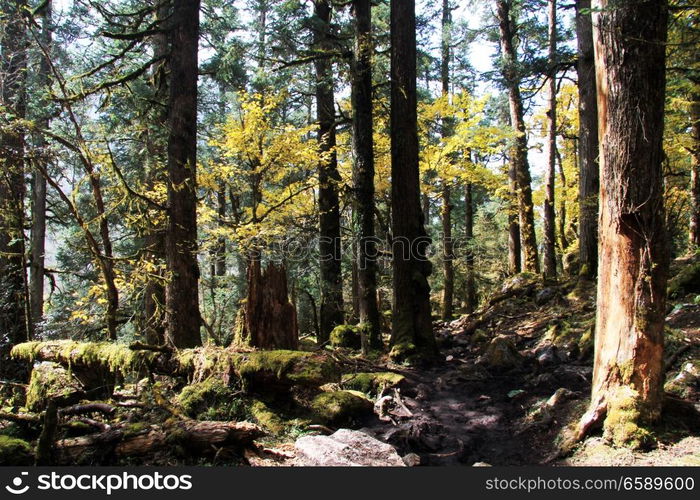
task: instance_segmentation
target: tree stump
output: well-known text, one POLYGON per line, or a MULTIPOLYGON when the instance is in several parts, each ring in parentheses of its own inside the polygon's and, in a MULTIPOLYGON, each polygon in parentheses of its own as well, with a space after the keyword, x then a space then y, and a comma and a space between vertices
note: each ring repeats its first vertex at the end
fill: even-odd
POLYGON ((242 336, 251 346, 263 349, 290 349, 294 350, 298 348, 298 330, 296 309, 289 301, 285 266, 269 264, 263 273, 261 269, 261 262, 257 259, 253 259, 250 263, 248 270, 248 294, 244 310, 245 314, 242 336))

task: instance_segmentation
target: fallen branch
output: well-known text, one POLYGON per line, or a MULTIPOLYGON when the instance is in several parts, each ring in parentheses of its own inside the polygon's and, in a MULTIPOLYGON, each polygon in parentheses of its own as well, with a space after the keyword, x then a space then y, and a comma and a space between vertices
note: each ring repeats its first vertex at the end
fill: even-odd
POLYGON ((116 409, 115 407, 105 403, 91 403, 87 404, 82 404, 76 405, 59 410, 59 415, 63 416, 68 415, 81 415, 93 413, 100 413, 107 416, 111 416, 115 413, 116 409))

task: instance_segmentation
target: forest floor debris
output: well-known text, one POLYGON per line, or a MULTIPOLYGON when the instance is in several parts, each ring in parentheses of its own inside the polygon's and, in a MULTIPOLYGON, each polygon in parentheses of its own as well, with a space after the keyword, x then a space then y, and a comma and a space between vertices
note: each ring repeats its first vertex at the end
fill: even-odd
MULTIPOLYGON (((65 401, 58 417, 54 454, 63 463, 215 464, 267 466, 329 465, 347 463, 370 465, 535 465, 698 465, 700 437, 698 370, 700 355, 700 306, 693 294, 678 298, 668 308, 666 349, 668 403, 663 421, 654 431, 651 449, 634 451, 615 447, 596 434, 573 448, 562 448, 588 403, 592 366, 595 285, 582 279, 544 284, 527 275, 513 278, 481 309, 458 320, 434 323, 441 359, 431 367, 408 367, 390 362, 386 356, 361 357, 352 347, 302 351, 229 351, 218 348, 203 348, 175 353, 136 348, 134 356, 127 347, 108 348, 101 376, 108 374, 111 396, 103 401, 65 401), (371 447, 383 457, 343 457, 347 443, 332 436, 354 436, 361 429, 361 440, 385 443, 371 447), (317 443, 323 459, 309 457, 307 443, 317 443), (154 369, 149 379, 137 380, 144 362, 154 369)), ((4 384, 5 403, 0 414, 0 458, 19 448, 22 461, 31 464, 32 444, 39 436, 43 422, 43 394, 34 394, 33 412, 24 408, 18 395, 28 389, 20 384, 4 384)), ((90 348, 74 342, 32 344, 18 349, 20 355, 37 361, 37 366, 58 367, 49 360, 84 370, 105 347, 90 348)))

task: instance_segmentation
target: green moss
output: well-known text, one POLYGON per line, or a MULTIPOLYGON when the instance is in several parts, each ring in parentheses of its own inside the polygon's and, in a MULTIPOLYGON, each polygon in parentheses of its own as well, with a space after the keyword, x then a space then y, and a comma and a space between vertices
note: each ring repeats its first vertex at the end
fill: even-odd
POLYGON ((266 429, 275 434, 279 434, 285 431, 287 426, 284 420, 267 406, 263 401, 255 400, 250 403, 249 410, 251 415, 256 422, 266 429))
POLYGON ((326 392, 322 393, 315 397, 311 404, 311 408, 315 416, 321 423, 331 425, 349 425, 365 415, 371 414, 373 406, 372 402, 356 391, 340 390, 342 391, 326 392))
POLYGON ((27 361, 32 362, 36 359, 36 356, 39 351, 44 343, 37 341, 27 342, 18 344, 13 347, 11 351, 11 356, 15 358, 22 359, 27 361))
POLYGON ((392 360, 396 362, 401 362, 410 363, 417 358, 418 354, 415 344, 411 343, 396 343, 391 349, 389 355, 392 360))
POLYGON ((359 391, 366 394, 376 394, 384 388, 395 387, 406 379, 403 375, 391 372, 377 372, 375 373, 356 373, 343 375, 341 383, 344 388, 359 391))
POLYGON ((666 382, 664 389, 667 393, 670 393, 682 398, 687 398, 691 397, 695 391, 694 389, 700 379, 700 360, 689 360, 683 364, 677 374, 666 382))
POLYGON ((216 377, 212 377, 200 382, 191 384, 185 387, 176 398, 176 404, 182 409, 183 413, 192 418, 211 420, 233 420, 240 415, 241 405, 233 390, 216 377))
POLYGON ((17 466, 32 465, 34 460, 31 446, 24 440, 3 435, 0 435, 0 466, 17 466))
POLYGON ((29 383, 26 394, 26 406, 31 411, 38 412, 45 409, 48 399, 65 396, 81 391, 82 387, 69 371, 64 368, 59 364, 47 362, 42 362, 34 367, 31 374, 29 383))
POLYGON ((256 351, 246 354, 237 364, 238 373, 248 385, 255 385, 259 390, 264 382, 275 383, 281 383, 286 385, 319 386, 326 383, 340 381, 340 372, 338 366, 331 358, 324 354, 299 351, 283 350, 273 350, 271 351, 256 351))
POLYGON ((492 340, 486 348, 480 360, 490 368, 505 370, 520 367, 523 362, 523 357, 518 351, 515 345, 511 339, 505 336, 498 336, 492 340))
POLYGON ((579 338, 578 343, 579 350, 580 354, 580 359, 586 359, 590 357, 593 353, 594 349, 594 325, 584 331, 583 335, 579 338))
POLYGON ((29 342, 16 345, 11 352, 13 357, 31 362, 37 359, 42 351, 52 354, 54 358, 62 364, 70 367, 75 366, 84 366, 92 368, 100 368, 108 370, 113 373, 129 374, 151 364, 158 354, 157 352, 130 349, 127 345, 111 342, 80 342, 69 340, 59 340, 61 341, 38 342, 29 342))
POLYGON ((648 447, 654 440, 652 433, 642 425, 641 403, 638 392, 628 386, 621 386, 609 396, 607 414, 604 424, 604 438, 609 441, 615 446, 636 449, 648 447))
POLYGON ((330 342, 333 347, 344 347, 357 349, 361 347, 361 328, 358 326, 345 324, 343 325, 339 325, 334 328, 330 334, 330 342))
POLYGON ((668 290, 669 297, 674 298, 678 298, 689 293, 700 293, 700 262, 694 262, 686 266, 674 277, 669 281, 668 290))
POLYGON ((150 430, 150 425, 146 423, 142 422, 133 422, 135 423, 130 423, 125 426, 123 430, 124 434, 124 437, 132 437, 137 435, 142 434, 149 430, 150 430))

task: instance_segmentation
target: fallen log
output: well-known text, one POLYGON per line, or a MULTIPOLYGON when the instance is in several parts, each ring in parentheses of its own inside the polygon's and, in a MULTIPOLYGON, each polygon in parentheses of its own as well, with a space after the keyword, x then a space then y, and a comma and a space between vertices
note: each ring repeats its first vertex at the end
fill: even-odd
POLYGON ((256 439, 266 434, 258 425, 247 422, 231 422, 182 420, 167 423, 163 426, 151 425, 141 428, 137 426, 136 430, 128 425, 110 428, 104 432, 56 441, 54 448, 54 455, 57 464, 77 464, 102 463, 110 458, 122 458, 143 456, 161 452, 176 446, 195 457, 215 453, 217 448, 226 447, 244 447, 249 445, 256 439))
POLYGON ((146 372, 176 377, 183 377, 190 381, 201 381, 209 377, 220 377, 226 384, 240 380, 249 388, 255 391, 266 391, 293 386, 317 387, 328 383, 340 381, 340 370, 337 362, 326 353, 285 350, 249 351, 243 352, 227 348, 209 346, 191 349, 155 351, 151 350, 133 349, 126 345, 107 342, 84 343, 67 340, 42 342, 29 342, 16 345, 12 350, 12 357, 30 362, 39 361, 51 361, 70 368, 82 383, 99 373, 99 380, 146 372))

